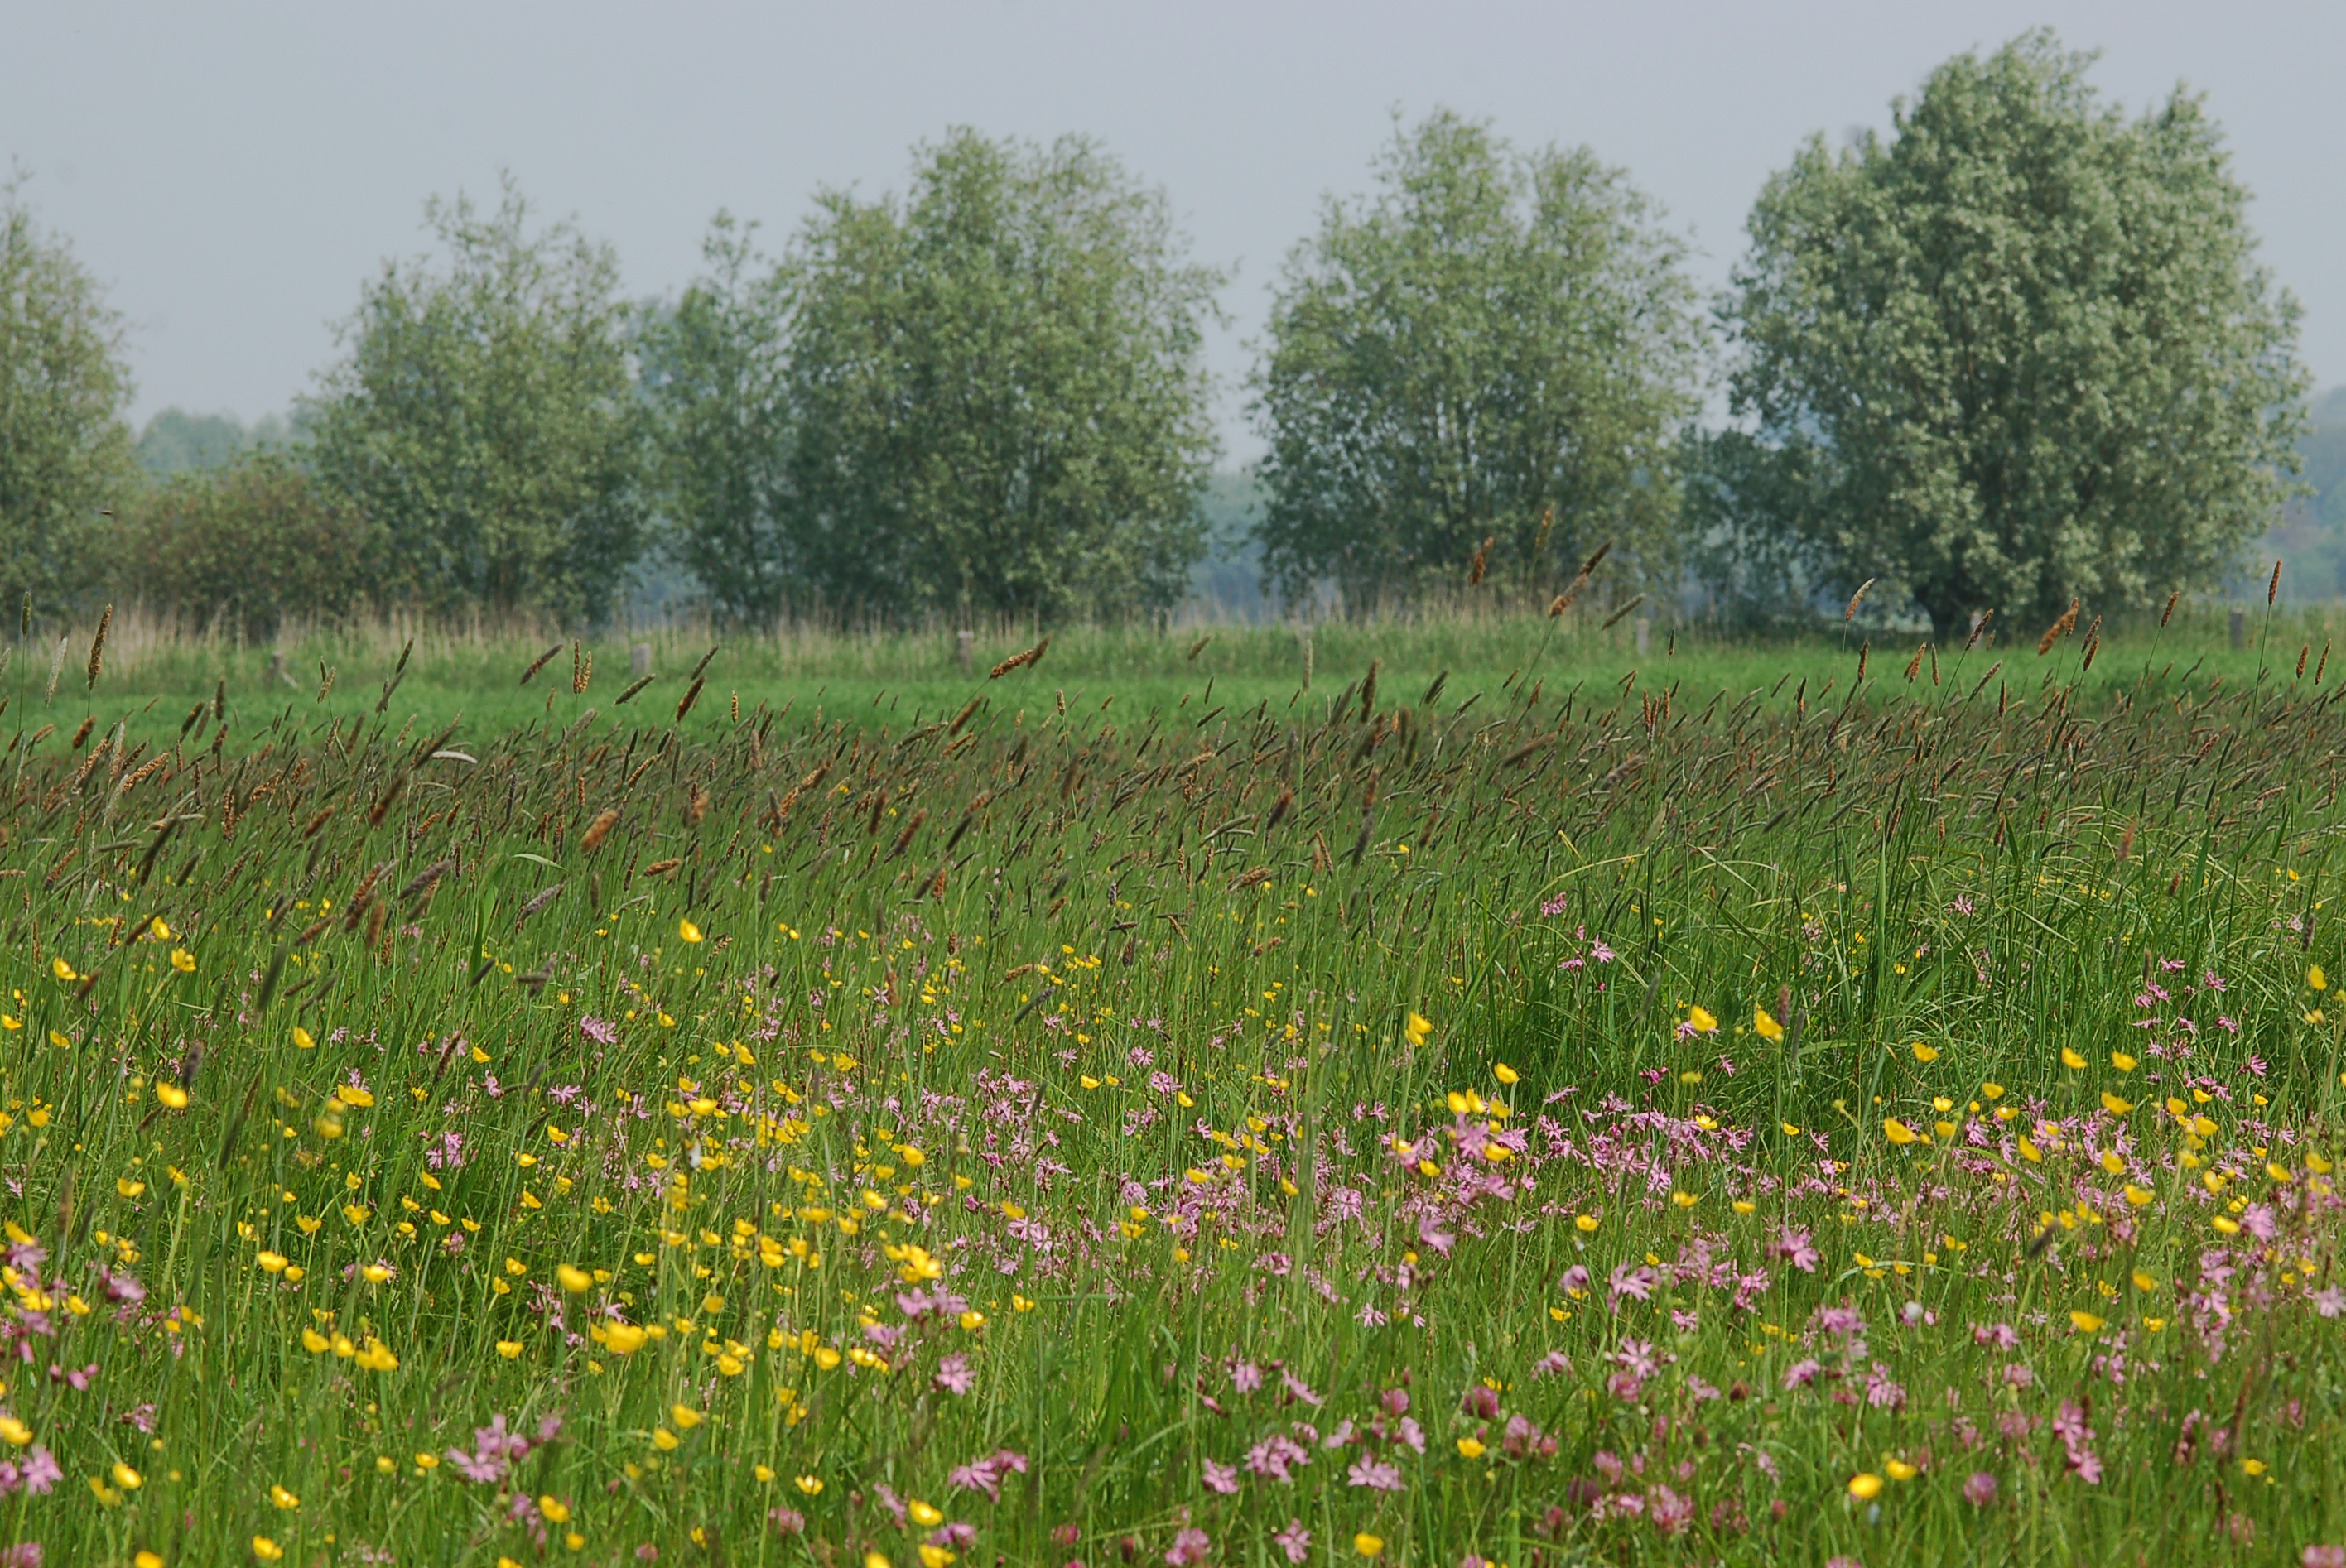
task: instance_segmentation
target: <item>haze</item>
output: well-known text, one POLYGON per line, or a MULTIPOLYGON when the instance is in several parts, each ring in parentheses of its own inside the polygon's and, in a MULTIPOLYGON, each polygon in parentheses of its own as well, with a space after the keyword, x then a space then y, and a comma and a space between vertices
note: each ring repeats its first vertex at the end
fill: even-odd
POLYGON ((811 7, 429 5, 26 7, 0 64, 0 153, 29 175, 26 196, 105 279, 129 323, 138 421, 168 405, 254 418, 285 409, 336 351, 332 329, 384 257, 420 249, 422 203, 433 192, 490 194, 508 168, 546 215, 568 215, 617 249, 632 294, 672 293, 694 276, 706 222, 719 207, 760 220, 779 245, 821 184, 901 189, 912 144, 956 123, 1038 138, 1085 130, 1169 192, 1202 260, 1238 269, 1211 350, 1230 458, 1252 455, 1239 382, 1282 257, 1313 225, 1322 195, 1357 191, 1391 118, 1444 106, 1489 119, 1518 143, 1586 143, 1630 171, 1696 239, 1704 284, 1724 280, 1751 197, 1807 133, 1888 124, 1888 105, 1947 55, 2048 24, 2072 46, 2100 49, 2096 85, 2137 110, 2181 80, 2207 95, 2255 199, 2264 260, 2305 305, 2302 355, 2322 385, 2346 373, 2346 220, 2334 72, 2346 52, 2346 6, 2132 5, 914 5, 811 7))

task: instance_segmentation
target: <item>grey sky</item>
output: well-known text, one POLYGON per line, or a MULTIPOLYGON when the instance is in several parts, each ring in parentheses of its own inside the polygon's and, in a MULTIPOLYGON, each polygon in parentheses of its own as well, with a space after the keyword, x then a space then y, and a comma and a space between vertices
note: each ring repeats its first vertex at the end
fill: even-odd
POLYGON ((1237 384, 1281 257, 1313 224, 1322 193, 1357 190, 1394 107, 1412 117, 1439 105, 1486 117, 1518 143, 1586 143, 1632 173, 1696 237, 1705 284, 1722 280, 1755 190, 1807 132, 1887 123, 1887 105, 1947 55, 2049 24, 2072 46, 2102 50, 2096 84, 2137 109, 2181 79, 2207 93, 2249 186, 2265 260, 2306 305, 2303 355, 2324 384, 2346 377, 2346 148, 2335 74, 2346 53, 2346 5, 2099 4, 1425 5, 865 4, 818 7, 411 3, 396 5, 57 5, 17 8, 0 62, 0 151, 33 174, 26 196, 103 278, 131 323, 139 419, 169 404, 252 418, 284 408, 334 351, 332 330, 384 256, 420 249, 422 200, 434 192, 491 195, 505 167, 539 206, 615 244, 633 293, 673 292, 693 275, 706 219, 724 206, 782 238, 820 183, 901 188, 910 145, 954 123, 1035 137, 1086 130, 1169 193, 1202 260, 1239 268, 1212 351, 1233 457, 1251 455, 1237 384))

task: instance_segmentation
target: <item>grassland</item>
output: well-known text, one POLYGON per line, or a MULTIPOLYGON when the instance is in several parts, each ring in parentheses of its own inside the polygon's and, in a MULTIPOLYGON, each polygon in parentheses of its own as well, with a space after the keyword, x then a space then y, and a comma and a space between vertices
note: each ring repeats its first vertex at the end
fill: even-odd
POLYGON ((327 697, 268 691, 234 650, 137 647, 97 676, 17 659, 13 707, 56 733, 13 747, 0 890, 6 1308, 0 1319, 0 1563, 1105 1563, 2284 1561, 2346 1541, 2338 1249, 2341 1022, 2329 998, 2341 723, 2317 625, 2275 625, 2239 654, 2208 624, 2082 649, 1912 650, 1735 648, 1506 624, 1319 630, 1314 686, 1300 690, 1291 633, 1091 634, 996 680, 957 672, 945 637, 724 648, 688 708, 690 642, 656 649, 665 678, 623 708, 624 653, 576 687, 568 647, 526 687, 510 642, 420 638, 403 674, 380 639, 301 644, 339 668, 327 697))

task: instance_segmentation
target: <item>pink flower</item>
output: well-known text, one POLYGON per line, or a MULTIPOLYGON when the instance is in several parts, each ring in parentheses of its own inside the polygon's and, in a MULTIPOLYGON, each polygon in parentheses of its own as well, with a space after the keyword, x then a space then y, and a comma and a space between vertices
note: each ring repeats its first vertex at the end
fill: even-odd
POLYGON ((1364 1455, 1347 1469, 1347 1480, 1352 1487, 1399 1492, 1406 1489, 1399 1469, 1391 1463, 1364 1455))
POLYGON ((1210 1538, 1204 1531, 1192 1527, 1185 1527, 1177 1533, 1172 1547, 1165 1553, 1164 1561, 1177 1568, 1206 1563, 1211 1553, 1210 1538))
MULTIPOLYGON (((1963 1492, 1964 1498, 1974 1507, 1986 1507, 1994 1502, 1998 1493, 1998 1483, 1993 1475, 1984 1471, 1971 1475, 1964 1483, 1963 1492)), ((2339 1568, 2346 1568, 2346 1563, 2341 1563, 2339 1568)))
POLYGON ((1813 1273, 1821 1260, 1821 1254, 1812 1244, 1810 1233, 1805 1229, 1796 1230, 1785 1228, 1772 1251, 1773 1255, 1789 1260, 1804 1272, 1813 1273))
POLYGON ((1304 1527, 1300 1519, 1291 1519, 1285 1529, 1274 1534, 1273 1541, 1280 1547, 1290 1564, 1300 1564, 1308 1562, 1312 1532, 1304 1527))
POLYGON ((1647 1516, 1658 1532, 1666 1537, 1673 1537, 1681 1533, 1692 1524, 1696 1511, 1693 1500, 1680 1496, 1667 1485, 1657 1483, 1647 1494, 1647 1516))
POLYGON ((1241 1487, 1236 1467, 1208 1460, 1202 1462, 1202 1482, 1208 1490, 1224 1495, 1236 1494, 1241 1487))

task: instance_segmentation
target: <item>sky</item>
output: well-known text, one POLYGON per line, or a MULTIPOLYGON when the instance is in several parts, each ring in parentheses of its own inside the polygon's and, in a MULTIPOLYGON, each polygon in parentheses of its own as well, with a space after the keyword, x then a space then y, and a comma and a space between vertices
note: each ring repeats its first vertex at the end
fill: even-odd
POLYGON ((1229 460, 1255 454, 1242 383, 1283 257, 1315 227, 1323 198, 1359 191, 1393 120, 1444 107, 1485 119, 1520 146, 1585 144, 1627 170, 1694 241, 1699 281, 1723 283, 1754 194, 1808 135, 1888 126, 1890 104, 1945 57, 2048 25, 2071 46, 2100 50, 2096 86, 2137 110, 2183 83, 2207 95, 2249 188, 2264 261, 2305 305, 2301 355, 2324 387, 2346 379, 2346 131, 2335 87, 2346 47, 2346 5, 2133 1, 2128 4, 1679 3, 1133 4, 880 0, 857 5, 518 4, 497 0, 323 5, 217 1, 184 5, 62 3, 17 10, 0 64, 0 161, 27 176, 19 193, 110 288, 137 379, 136 423, 169 405, 254 419, 287 409, 337 352, 335 331, 386 258, 422 253, 424 199, 465 191, 491 200, 505 170, 540 209, 616 247, 631 295, 674 294, 695 276, 707 220, 725 208, 781 241, 822 186, 902 190, 914 144, 956 125, 1038 139, 1085 131, 1166 192, 1200 260, 1235 270, 1209 351, 1229 460))

